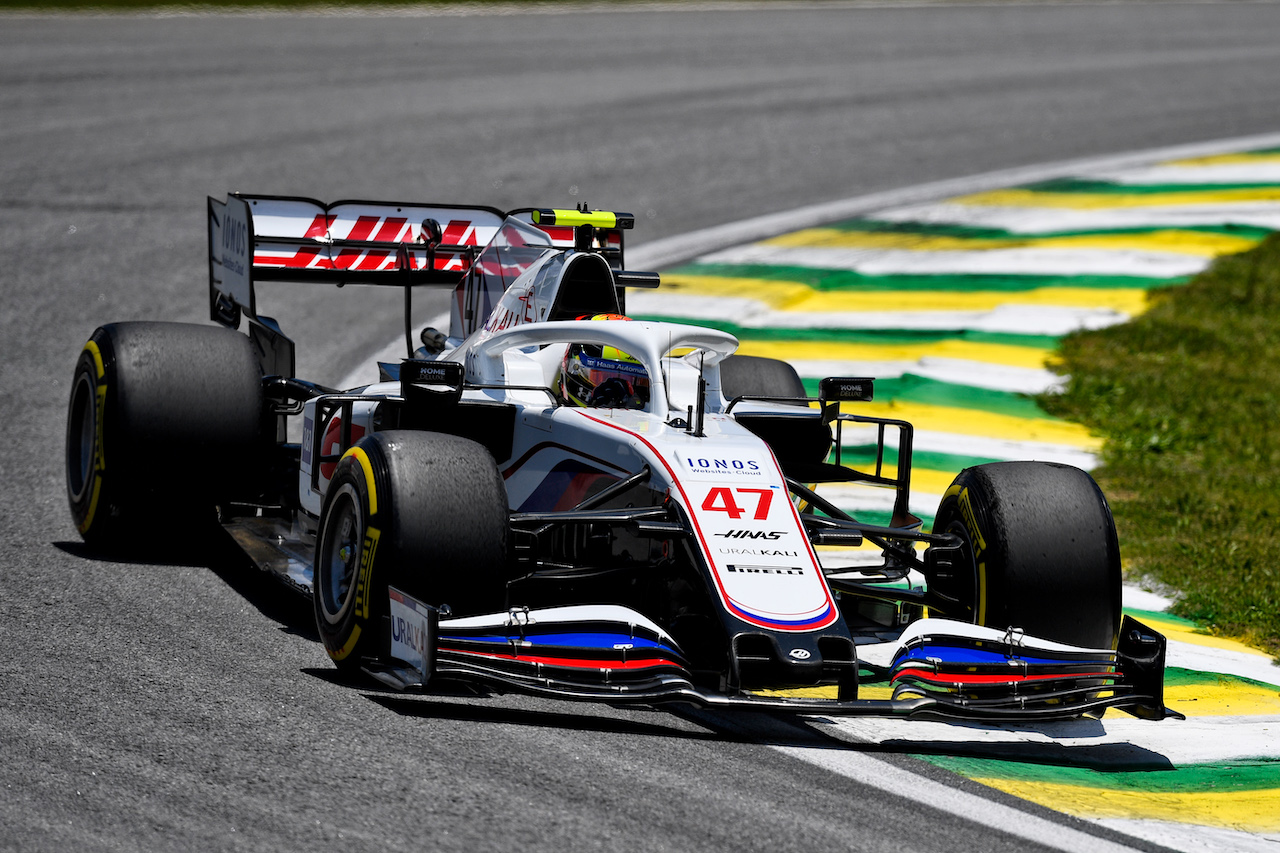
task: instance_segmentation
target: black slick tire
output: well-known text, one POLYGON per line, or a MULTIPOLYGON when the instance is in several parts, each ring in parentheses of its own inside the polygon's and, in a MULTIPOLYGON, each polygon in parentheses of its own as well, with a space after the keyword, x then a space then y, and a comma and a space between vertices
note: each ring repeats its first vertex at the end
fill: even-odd
POLYGON ((942 615, 1000 629, 1015 627, 1035 636, 1092 648, 1115 648, 1121 619, 1121 572, 1119 550, 1112 514, 1100 489, 1089 474, 1071 466, 1046 462, 1003 462, 962 470, 945 494, 935 518, 934 532, 958 534, 964 544, 958 557, 941 575, 928 578, 930 589, 956 600, 956 606, 942 615))
POLYGON ((66 439, 67 492, 72 518, 82 538, 92 547, 129 548, 145 544, 139 537, 155 542, 162 529, 171 528, 175 520, 211 517, 214 504, 252 489, 253 473, 264 451, 263 395, 260 371, 248 337, 226 328, 172 323, 135 322, 106 325, 95 331, 77 358, 69 404, 66 439))
POLYGON ((419 431, 387 431, 365 436, 343 455, 330 482, 322 510, 315 554, 313 603, 318 632, 330 657, 341 670, 354 672, 365 658, 375 658, 386 651, 384 620, 388 610, 389 585, 435 607, 446 605, 455 616, 500 611, 505 603, 505 584, 508 574, 508 513, 505 486, 492 457, 482 445, 462 437, 419 431))

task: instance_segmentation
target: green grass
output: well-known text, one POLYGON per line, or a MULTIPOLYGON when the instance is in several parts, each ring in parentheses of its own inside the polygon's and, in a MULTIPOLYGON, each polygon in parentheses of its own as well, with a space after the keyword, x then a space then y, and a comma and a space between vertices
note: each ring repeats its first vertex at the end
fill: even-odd
POLYGON ((1280 237, 1277 233, 1246 253, 1222 258, 1188 284, 1153 293, 1151 310, 1128 324, 1072 335, 1062 340, 1060 370, 1072 376, 1064 395, 1041 398, 1049 412, 1084 423, 1106 437, 1102 467, 1094 472, 1111 502, 1130 576, 1148 577, 1184 593, 1173 611, 1223 635, 1239 637, 1280 656, 1280 402, 1280 237))

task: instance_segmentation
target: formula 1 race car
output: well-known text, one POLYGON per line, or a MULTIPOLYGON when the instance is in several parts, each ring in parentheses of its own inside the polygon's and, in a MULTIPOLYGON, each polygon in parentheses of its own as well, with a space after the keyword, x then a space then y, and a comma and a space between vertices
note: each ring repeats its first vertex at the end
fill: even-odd
POLYGON ((67 428, 68 493, 74 521, 89 546, 129 548, 160 515, 212 513, 255 563, 311 594, 319 635, 337 668, 401 690, 428 690, 443 680, 570 699, 869 715, 928 715, 985 720, 1061 718, 1118 707, 1145 719, 1163 719, 1164 637, 1121 613, 1118 543, 1107 502, 1087 472, 1050 462, 1001 462, 963 470, 943 498, 930 533, 909 510, 912 425, 858 414, 857 403, 872 398, 872 378, 828 377, 815 399, 785 362, 736 355, 737 339, 717 329, 627 319, 626 289, 658 287, 658 274, 625 270, 623 236, 633 217, 605 211, 484 208, 235 195, 208 202, 211 326, 135 322, 105 325, 94 332, 76 363, 67 428), (295 346, 275 320, 257 313, 255 285, 262 281, 397 286, 404 290, 406 359, 379 365, 381 381, 353 389, 331 389, 295 376, 295 346), (419 285, 452 288, 449 330, 411 329, 412 294, 419 285), (831 484, 887 496, 885 518, 870 524, 822 494, 831 484))

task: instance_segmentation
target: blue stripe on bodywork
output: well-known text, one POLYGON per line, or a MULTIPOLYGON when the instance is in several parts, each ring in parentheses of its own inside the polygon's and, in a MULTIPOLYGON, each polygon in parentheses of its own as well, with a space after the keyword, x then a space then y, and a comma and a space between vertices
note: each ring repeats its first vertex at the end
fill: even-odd
POLYGON ((966 647, 935 645, 914 646, 896 657, 893 663, 895 667, 909 661, 928 663, 933 659, 945 664, 972 665, 976 666, 1005 665, 1012 661, 1034 665, 1061 665, 1065 663, 1083 665, 1095 664, 1102 666, 1114 665, 1114 660, 1095 659, 1057 658, 1033 657, 1021 654, 1013 655, 1006 653, 966 647))

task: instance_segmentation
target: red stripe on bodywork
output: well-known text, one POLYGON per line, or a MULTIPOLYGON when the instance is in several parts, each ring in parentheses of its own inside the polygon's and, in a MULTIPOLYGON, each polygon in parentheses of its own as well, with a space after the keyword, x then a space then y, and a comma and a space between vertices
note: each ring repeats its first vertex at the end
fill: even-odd
POLYGON ((360 270, 373 270, 381 268, 389 261, 393 260, 397 254, 393 251, 377 250, 370 250, 357 266, 356 268, 360 270))
POLYGON ((314 238, 326 236, 329 228, 336 219, 336 214, 317 214, 303 236, 307 238, 314 238))
POLYGON ((388 217, 383 225, 373 237, 372 240, 378 242, 398 242, 400 236, 403 231, 403 227, 408 220, 403 217, 388 217))
POLYGON ((463 220, 451 220, 443 230, 441 242, 446 245, 478 245, 477 235, 472 222, 463 220))
MULTIPOLYGON (((381 220, 379 216, 359 216, 345 239, 354 240, 366 240, 376 224, 381 220)), ((364 250, 354 249, 341 250, 334 259, 333 266, 338 269, 349 269, 364 250)))
POLYGON ((908 667, 893 675, 891 682, 909 675, 930 683, 945 684, 970 684, 979 685, 984 684, 1017 683, 1051 680, 1060 680, 1066 678, 1099 679, 1115 678, 1115 673, 1106 672, 1028 675, 989 675, 954 673, 938 673, 928 668, 908 667))

